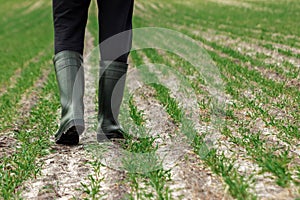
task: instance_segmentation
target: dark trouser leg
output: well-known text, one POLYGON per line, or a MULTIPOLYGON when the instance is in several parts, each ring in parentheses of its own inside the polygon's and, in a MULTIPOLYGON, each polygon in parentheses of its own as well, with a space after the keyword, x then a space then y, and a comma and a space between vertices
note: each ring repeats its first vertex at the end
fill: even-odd
POLYGON ((133 10, 134 0, 97 0, 99 9, 98 17, 99 23, 99 36, 100 44, 101 60, 113 60, 125 63, 127 62, 128 55, 131 48, 132 32, 132 16, 133 10), (127 32, 117 36, 116 34, 123 32, 123 30, 127 32))
POLYGON ((132 24, 133 0, 98 0, 99 14, 99 32, 101 57, 100 70, 99 91, 98 102, 99 104, 97 138, 99 142, 100 142, 106 139, 120 138, 124 138, 124 133, 118 121, 118 117, 124 89, 127 70, 127 61, 130 49, 131 49, 132 31, 131 32, 132 24), (125 34, 120 32, 126 31, 125 34))
POLYGON ((83 53, 84 41, 85 29, 87 21, 88 13, 88 9, 90 4, 90 0, 53 0, 53 16, 55 36, 55 54, 61 51, 66 50, 75 51, 81 54, 83 53))

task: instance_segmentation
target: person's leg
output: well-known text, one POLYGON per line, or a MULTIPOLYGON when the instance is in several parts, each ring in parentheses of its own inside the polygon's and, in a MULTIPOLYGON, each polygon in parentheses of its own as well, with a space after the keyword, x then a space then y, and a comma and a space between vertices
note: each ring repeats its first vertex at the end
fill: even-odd
POLYGON ((79 140, 79 136, 84 130, 84 107, 83 103, 84 87, 84 73, 82 65, 83 61, 82 55, 83 51, 84 35, 90 0, 53 0, 53 13, 55 36, 55 55, 53 59, 57 81, 60 93, 60 101, 62 110, 61 114, 60 127, 55 136, 56 143, 61 144, 67 144, 71 145, 78 144, 79 140))
POLYGON ((101 56, 98 101, 99 104, 98 119, 97 140, 100 142, 106 139, 120 138, 124 138, 124 133, 118 121, 118 117, 121 103, 122 101, 124 89, 127 70, 127 61, 132 41, 132 22, 133 0, 98 0, 99 14, 99 28, 100 50, 101 56))
POLYGON ((85 29, 87 21, 88 15, 88 9, 90 4, 90 0, 52 0, 53 12, 54 30, 55 44, 55 55, 61 51, 66 50, 75 51, 81 54, 83 53, 84 41, 85 29))
POLYGON ((99 14, 98 12, 99 30, 100 49, 101 55, 101 60, 112 60, 121 62, 126 63, 129 52, 131 48, 132 32, 132 16, 133 12, 134 0, 97 0, 98 2, 99 14))

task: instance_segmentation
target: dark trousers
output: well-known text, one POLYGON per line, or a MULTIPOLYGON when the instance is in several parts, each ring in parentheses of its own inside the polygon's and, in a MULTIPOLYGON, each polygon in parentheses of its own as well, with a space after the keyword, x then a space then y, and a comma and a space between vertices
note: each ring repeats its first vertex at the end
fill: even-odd
MULTIPOLYGON (((132 17, 134 0, 97 0, 98 8, 99 38, 101 58, 103 60, 113 60, 121 62, 127 62, 128 55, 131 48, 132 38, 132 17)), ((55 54, 64 50, 70 50, 78 52, 82 54, 84 45, 85 28, 87 23, 89 5, 91 0, 53 0, 53 14, 55 37, 55 54)))

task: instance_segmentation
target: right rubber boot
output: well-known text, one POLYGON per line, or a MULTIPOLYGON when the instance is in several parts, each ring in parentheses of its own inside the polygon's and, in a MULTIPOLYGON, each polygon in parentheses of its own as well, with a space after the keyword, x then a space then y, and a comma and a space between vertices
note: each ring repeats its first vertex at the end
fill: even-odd
POLYGON ((60 95, 61 111, 61 115, 60 126, 58 130, 55 135, 55 141, 57 144, 74 145, 79 144, 79 136, 83 133, 84 129, 84 107, 83 103, 84 89, 84 80, 83 59, 81 54, 77 52, 71 51, 61 51, 54 56, 53 60, 55 68, 57 82, 59 87, 60 95))
POLYGON ((128 65, 125 63, 113 61, 100 61, 100 77, 99 82, 98 105, 98 118, 97 137, 97 141, 100 142, 111 140, 120 139, 124 139, 125 132, 123 130, 118 120, 120 109, 121 104, 123 97, 125 84, 126 80, 126 76, 128 65))

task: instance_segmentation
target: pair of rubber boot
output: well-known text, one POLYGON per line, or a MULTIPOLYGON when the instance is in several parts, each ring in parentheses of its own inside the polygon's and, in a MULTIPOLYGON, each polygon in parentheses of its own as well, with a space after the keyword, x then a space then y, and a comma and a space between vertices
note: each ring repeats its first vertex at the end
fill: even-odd
MULTIPOLYGON (((84 106, 83 102, 84 90, 84 79, 83 58, 80 53, 72 51, 63 51, 56 54, 53 60, 60 93, 60 101, 62 110, 61 115, 60 127, 55 136, 55 140, 57 144, 75 145, 79 143, 79 137, 83 132, 85 128, 84 117, 84 106)), ((105 140, 109 140, 115 138, 124 138, 124 133, 118 121, 118 117, 123 95, 128 64, 114 61, 100 61, 100 73, 98 99, 98 118, 97 139, 100 143, 105 140)))

